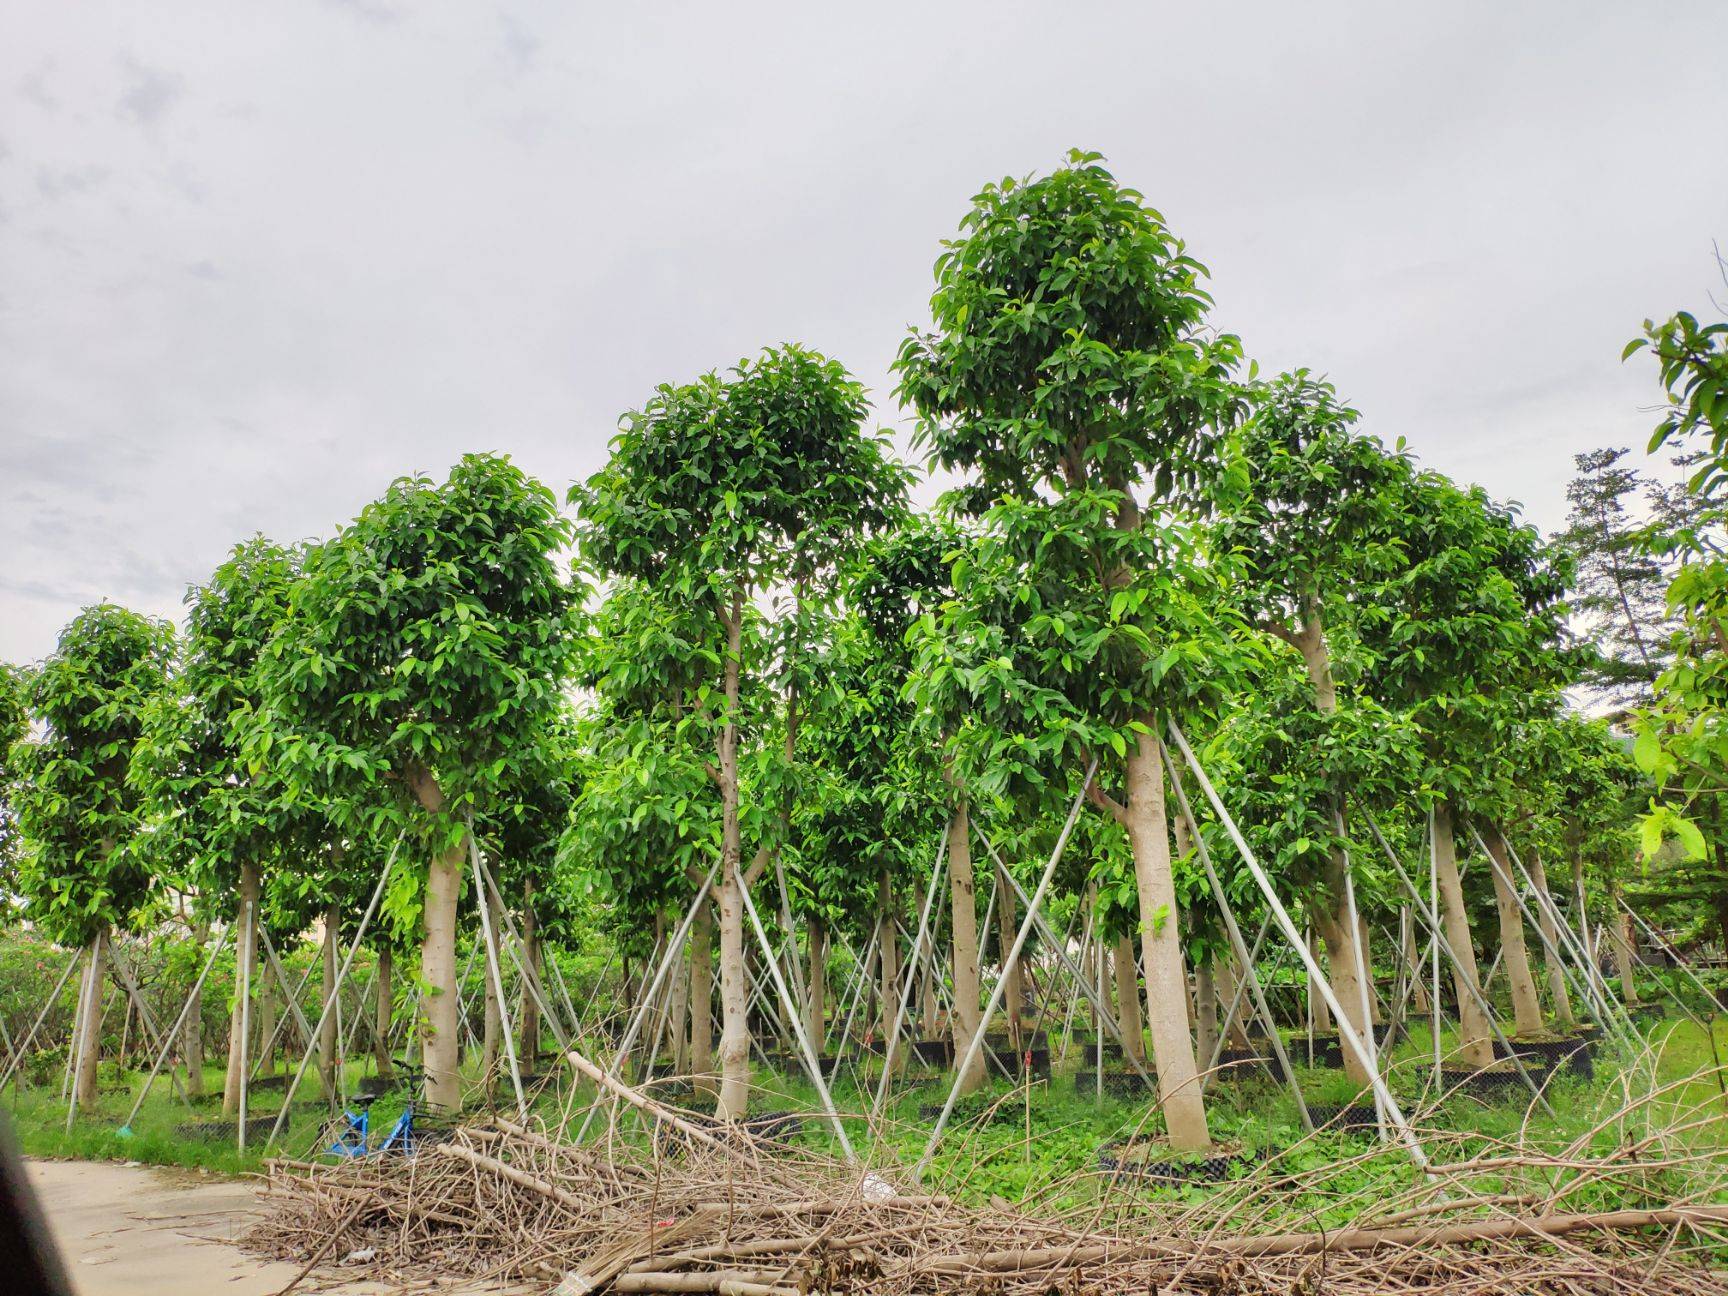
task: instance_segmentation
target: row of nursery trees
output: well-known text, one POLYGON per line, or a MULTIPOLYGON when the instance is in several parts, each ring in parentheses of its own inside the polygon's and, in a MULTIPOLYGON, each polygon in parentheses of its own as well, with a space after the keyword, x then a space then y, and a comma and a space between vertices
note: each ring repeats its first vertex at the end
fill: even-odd
MULTIPOLYGON (((5 674, 7 884, 27 920, 100 964, 115 928, 231 930, 242 962, 256 965, 260 927, 290 941, 322 918, 327 964, 384 877, 379 1014, 391 1014, 390 957, 418 946, 418 1035, 433 1105, 459 1105, 457 951, 473 855, 485 856, 531 952, 583 922, 605 923, 627 960, 649 957, 712 875, 676 975, 676 1050, 734 1118, 748 1107, 752 1013, 745 892, 763 895, 812 1034, 823 1035, 826 969, 837 941, 873 948, 879 1035, 892 1031, 912 921, 938 859, 949 877, 941 933, 953 1037, 963 1049, 981 1014, 979 876, 1047 853, 1074 797, 1087 803, 1055 886, 1088 904, 1113 961, 1128 1048, 1149 1050, 1172 1143, 1209 1144, 1194 1042, 1228 962, 1221 922, 1169 797, 1166 734, 1185 730, 1282 894, 1318 933, 1343 1012, 1362 1027, 1367 921, 1405 902, 1378 861, 1377 830, 1410 862, 1433 855, 1466 1060, 1491 1061, 1475 951, 1498 945, 1521 1034, 1574 1015, 1558 968, 1539 983, 1507 859, 1513 847, 1559 903, 1609 926, 1632 992, 1618 887, 1635 876, 1634 822, 1652 794, 1616 732, 1566 705, 1573 685, 1645 689, 1639 759, 1666 789, 1645 827, 1647 856, 1717 858, 1723 767, 1717 494, 1727 404, 1720 333, 1691 323, 1650 328, 1678 403, 1661 436, 1688 449, 1713 428, 1692 484, 1668 501, 1688 522, 1667 553, 1651 546, 1600 456, 1583 466, 1572 529, 1547 543, 1509 508, 1370 436, 1329 384, 1302 370, 1264 381, 1212 319, 1204 272, 1154 209, 1085 154, 1046 176, 985 186, 937 260, 931 326, 905 339, 894 368, 924 464, 955 483, 930 514, 909 507, 915 474, 868 425, 866 394, 838 362, 790 344, 654 394, 623 420, 606 467, 559 499, 501 456, 466 456, 444 481, 406 477, 327 541, 292 547, 251 539, 189 596, 185 634, 107 603, 82 612, 40 666, 5 674), (1647 587, 1679 566, 1674 612, 1651 619, 1614 583, 1636 567, 1647 587), (1568 637, 1566 594, 1578 569, 1587 638, 1568 637), (1481 837, 1486 865, 1461 881, 1458 852, 1481 837), (1713 397, 1688 384, 1689 368, 1714 366, 1713 397), (1625 626, 1650 641, 1629 665, 1625 626)), ((1263 904, 1220 832, 1212 849, 1233 907, 1254 916, 1263 904)), ((997 890, 1005 948, 1016 921, 1011 895, 997 890)), ((88 1049, 77 1092, 93 1101, 95 1047, 88 1049)), ((1013 966, 1007 1008, 1015 1032, 1023 995, 1013 966)), ((522 1051, 540 1044, 530 1010, 522 1051)))

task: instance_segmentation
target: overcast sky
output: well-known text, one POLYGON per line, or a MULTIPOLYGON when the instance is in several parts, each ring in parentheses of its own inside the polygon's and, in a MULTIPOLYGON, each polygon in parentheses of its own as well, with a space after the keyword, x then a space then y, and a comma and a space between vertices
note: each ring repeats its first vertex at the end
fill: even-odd
POLYGON ((40 658, 79 606, 104 598, 168 616, 236 541, 259 530, 283 541, 326 534, 404 471, 443 473, 463 451, 504 450, 559 491, 599 466, 618 416, 660 383, 726 364, 766 343, 798 339, 841 358, 874 390, 882 422, 898 421, 885 371, 906 326, 926 320, 932 260, 983 180, 1050 169, 1073 144, 1103 151, 1119 177, 1143 190, 1214 275, 1217 325, 1238 333, 1264 370, 1304 365, 1329 374, 1382 438, 1406 437, 1427 463, 1521 502, 1545 529, 1560 523, 1573 453, 1603 444, 1643 445, 1656 392, 1648 360, 1618 361, 1644 316, 1709 305, 1713 239, 1728 243, 1728 146, 1720 129, 1728 5, 1700 4, 1162 5, 886 3, 835 5, 317 2, 0 3, 0 658, 40 658))

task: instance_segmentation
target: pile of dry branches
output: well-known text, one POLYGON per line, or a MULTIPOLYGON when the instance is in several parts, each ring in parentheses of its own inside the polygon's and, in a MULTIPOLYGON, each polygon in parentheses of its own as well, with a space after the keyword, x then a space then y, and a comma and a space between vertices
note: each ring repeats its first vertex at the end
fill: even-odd
POLYGON ((1144 1184, 1100 1175, 1089 1206, 1035 1214, 1008 1206, 966 1207, 945 1196, 906 1191, 899 1166, 852 1167, 793 1146, 726 1134, 611 1081, 618 1097, 658 1125, 661 1138, 628 1141, 611 1131, 580 1147, 504 1118, 465 1128, 413 1158, 378 1158, 327 1165, 277 1160, 269 1167, 270 1213, 250 1238, 255 1248, 346 1279, 363 1276, 412 1285, 456 1278, 510 1280, 562 1294, 692 1292, 769 1296, 808 1291, 898 1294, 964 1290, 1023 1293, 1138 1290, 1177 1293, 1591 1293, 1633 1296, 1728 1292, 1728 1211, 1713 1172, 1677 1198, 1652 1200, 1649 1187, 1677 1167, 1721 1168, 1683 1127, 1621 1142, 1610 1155, 1458 1142, 1396 1193, 1379 1181, 1347 1231, 1289 1231, 1289 1203, 1349 1160, 1297 1175, 1272 1162, 1192 1203, 1146 1194, 1144 1184), (1634 1209, 1600 1210, 1606 1186, 1634 1209))

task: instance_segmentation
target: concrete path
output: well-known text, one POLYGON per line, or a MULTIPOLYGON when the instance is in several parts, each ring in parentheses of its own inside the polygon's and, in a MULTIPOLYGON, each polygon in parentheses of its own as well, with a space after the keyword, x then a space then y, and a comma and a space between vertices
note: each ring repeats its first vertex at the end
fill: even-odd
MULTIPOLYGON (((266 1296, 284 1287, 298 1273, 297 1265, 261 1261, 240 1251, 233 1243, 256 1216, 255 1191, 249 1183, 184 1171, 108 1163, 31 1161, 28 1170, 79 1296, 199 1296, 203 1293, 266 1296)), ((383 1290, 367 1283, 334 1287, 318 1281, 299 1289, 358 1294, 383 1290)))

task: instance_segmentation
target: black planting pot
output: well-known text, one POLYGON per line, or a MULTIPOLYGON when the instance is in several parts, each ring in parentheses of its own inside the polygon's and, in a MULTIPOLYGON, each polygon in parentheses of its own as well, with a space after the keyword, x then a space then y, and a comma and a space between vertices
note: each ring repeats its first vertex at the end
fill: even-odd
POLYGON ((1224 1154, 1200 1159, 1172 1158, 1145 1161, 1122 1157, 1121 1151, 1128 1144, 1124 1141, 1113 1141, 1102 1146, 1097 1154, 1100 1169, 1113 1174, 1178 1183, 1216 1183, 1228 1178, 1233 1169, 1250 1167, 1264 1158, 1253 1154, 1224 1154))
POLYGON ((1010 1052, 1004 1040, 999 1047, 996 1042, 988 1042, 986 1047, 996 1064, 1011 1075, 1023 1075, 1027 1074, 1046 1079, 1050 1078, 1051 1072, 1050 1054, 1047 1047, 1034 1048, 1017 1052, 1010 1052))
MULTIPOLYGON (((1313 1039, 1313 1067, 1343 1068, 1343 1049, 1341 1039, 1335 1034, 1323 1034, 1317 1032, 1313 1039)), ((1298 1066, 1309 1065, 1308 1039, 1305 1033, 1299 1033, 1286 1039, 1286 1049, 1293 1063, 1298 1066)))
MULTIPOLYGON (((1103 1073, 1103 1092, 1121 1098, 1137 1098, 1156 1094, 1156 1078, 1148 1073, 1149 1078, 1143 1079, 1139 1073, 1132 1071, 1107 1071, 1103 1073)), ((1084 1097, 1096 1096, 1098 1089, 1097 1071, 1086 1069, 1075 1072, 1075 1091, 1077 1095, 1084 1097)))
POLYGON ((918 1061, 927 1065, 941 1067, 951 1066, 953 1062, 953 1045, 950 1039, 916 1040, 913 1045, 913 1051, 918 1061))
MULTIPOLYGON (((769 1148, 782 1145, 802 1132, 805 1118, 802 1113, 787 1111, 769 1111, 750 1116, 739 1122, 724 1122, 717 1118, 697 1113, 685 1113, 684 1119, 694 1125, 712 1132, 769 1148)), ((661 1144, 668 1149, 683 1147, 692 1140, 672 1126, 663 1126, 660 1131, 661 1144)))
MULTIPOLYGON (((1447 1095, 1459 1091, 1484 1099, 1501 1101, 1529 1096, 1529 1088, 1516 1070, 1477 1071, 1441 1068, 1441 1089, 1447 1095)), ((1540 1087, 1546 1071, 1539 1067, 1527 1064, 1531 1072, 1530 1079, 1540 1087)))
MULTIPOLYGON (((1021 1048, 1048 1048, 1048 1035, 1047 1031, 1026 1029, 1021 1031, 1021 1048)), ((992 1030, 985 1035, 985 1043, 993 1048, 1005 1050, 1010 1047, 1007 1031, 992 1030)))
MULTIPOLYGON (((1099 1058, 1100 1046, 1097 1042, 1089 1042, 1075 1041, 1069 1051, 1069 1055, 1077 1057, 1083 1062, 1096 1064, 1099 1058)), ((1106 1040, 1101 1046, 1103 1062, 1122 1064, 1125 1060, 1125 1052, 1122 1044, 1106 1040)))
POLYGON ((1219 1055, 1218 1068, 1212 1072, 1211 1079, 1231 1082, 1262 1077, 1267 1071, 1278 1083, 1286 1083, 1287 1076, 1276 1055, 1270 1052, 1262 1054, 1253 1049, 1226 1048, 1219 1055))
POLYGON ((248 1087, 250 1092, 264 1092, 285 1090, 290 1077, 286 1074, 274 1074, 257 1078, 250 1081, 248 1087))
POLYGON ((1494 1057, 1505 1058, 1515 1055, 1528 1066, 1546 1071, 1555 1069, 1563 1066, 1573 1074, 1585 1079, 1593 1078, 1593 1046, 1588 1039, 1571 1038, 1562 1040, 1528 1041, 1512 1040, 1510 1053, 1497 1039, 1493 1045, 1494 1057))
POLYGON ((357 1083, 355 1092, 358 1097, 376 1098, 388 1093, 396 1084, 394 1078, 375 1075, 361 1077, 357 1083))
MULTIPOLYGON (((238 1120, 217 1120, 182 1123, 174 1127, 176 1135, 188 1141, 211 1144, 236 1142, 238 1137, 238 1120)), ((256 1146, 268 1138, 276 1125, 277 1113, 271 1113, 246 1119, 247 1145, 256 1146)), ((286 1129, 292 1122, 292 1112, 282 1125, 286 1129)))
MULTIPOLYGON (((985 1119, 989 1124, 1010 1123, 1023 1119, 1024 1109, 1011 1100, 982 1107, 970 1102, 958 1102, 950 1119, 964 1123, 977 1123, 985 1119)), ((921 1104, 918 1109, 919 1120, 933 1122, 941 1117, 942 1104, 921 1104)))
POLYGON ((1378 1121, 1376 1111, 1372 1105, 1356 1104, 1338 1105, 1309 1103, 1308 1110, 1311 1120, 1317 1129, 1324 1127, 1340 1130, 1378 1130, 1378 1121))

